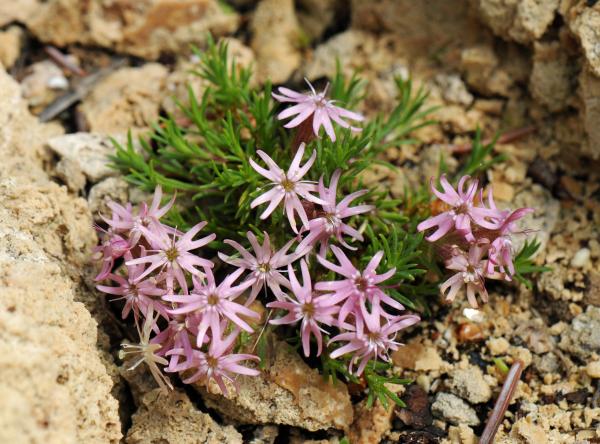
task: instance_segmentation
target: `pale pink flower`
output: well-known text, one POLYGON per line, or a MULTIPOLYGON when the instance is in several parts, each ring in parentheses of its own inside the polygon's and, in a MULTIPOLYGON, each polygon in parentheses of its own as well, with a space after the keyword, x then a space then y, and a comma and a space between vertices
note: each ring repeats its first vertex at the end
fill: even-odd
MULTIPOLYGON (((137 214, 134 214, 132 204, 128 203, 124 206, 114 202, 110 202, 106 205, 113 211, 111 220, 103 219, 111 228, 116 231, 127 233, 132 247, 138 243, 143 232, 142 228, 148 229, 153 224, 158 224, 160 219, 170 210, 175 200, 175 195, 164 207, 160 208, 162 196, 162 188, 157 184, 150 207, 144 201, 140 205, 137 214)), ((165 226, 163 227, 172 234, 177 231, 165 226)))
POLYGON ((305 150, 305 144, 302 142, 286 174, 265 152, 258 150, 257 154, 262 158, 270 169, 266 170, 250 159, 250 164, 258 173, 271 181, 272 188, 251 202, 251 209, 269 201, 268 208, 261 214, 260 219, 266 219, 283 200, 284 204, 284 212, 287 216, 293 230, 297 233, 295 214, 297 212, 304 226, 308 228, 308 217, 300 199, 300 197, 309 201, 320 204, 326 203, 310 193, 317 190, 316 184, 312 182, 301 180, 307 173, 314 162, 316 157, 316 151, 314 151, 308 161, 303 166, 299 166, 305 150))
POLYGON ((273 97, 280 102, 290 102, 296 104, 279 113, 277 117, 281 120, 296 116, 284 126, 287 128, 292 128, 297 126, 308 119, 312 118, 312 126, 315 136, 317 136, 322 125, 332 142, 336 140, 336 136, 332 124, 332 120, 345 128, 349 128, 353 131, 362 131, 361 128, 353 127, 342 118, 358 121, 363 121, 364 117, 362 115, 334 105, 335 101, 326 99, 327 86, 322 92, 318 93, 307 79, 306 81, 312 91, 308 94, 302 94, 284 87, 279 87, 278 90, 280 94, 272 93, 273 97))
MULTIPOLYGON (((124 299, 125 303, 122 312, 122 318, 125 319, 132 309, 136 320, 137 320, 140 313, 146 313, 150 306, 168 320, 168 315, 164 306, 154 298, 165 294, 165 289, 159 288, 156 284, 156 280, 152 278, 143 280, 139 278, 145 268, 143 264, 141 265, 127 265, 127 278, 116 274, 109 274, 107 277, 119 285, 115 287, 102 285, 97 285, 97 289, 105 293, 119 296, 112 301, 124 299)), ((126 261, 133 259, 132 253, 127 252, 124 257, 126 261)), ((145 256, 145 251, 142 246, 140 255, 145 256)))
MULTIPOLYGON (((225 396, 228 392, 224 380, 229 380, 236 388, 235 374, 239 375, 256 376, 260 374, 258 370, 246 367, 239 364, 239 362, 248 360, 259 361, 259 357, 249 354, 230 354, 233 347, 234 342, 239 334, 239 330, 235 330, 222 340, 221 336, 221 332, 214 332, 210 344, 208 352, 203 352, 199 350, 194 350, 194 354, 191 365, 186 367, 184 370, 195 369, 195 373, 183 380, 184 383, 189 384, 199 381, 207 385, 211 379, 215 381, 225 396)), ((174 349, 166 354, 176 354, 183 353, 181 349, 174 349)))
POLYGON ((122 345, 122 349, 119 353, 120 360, 131 354, 134 354, 139 356, 133 364, 127 370, 135 370, 143 361, 147 364, 153 377, 161 389, 173 388, 169 380, 162 372, 158 365, 164 366, 168 364, 168 360, 156 353, 163 347, 155 338, 150 339, 150 335, 155 328, 159 315, 155 317, 151 305, 146 313, 146 317, 141 331, 137 322, 136 326, 140 340, 139 344, 132 344, 125 341, 122 345))
POLYGON ((444 175, 441 176, 440 182, 444 191, 443 193, 436 189, 433 178, 431 182, 431 191, 441 200, 451 207, 449 210, 428 219, 420 223, 417 227, 418 231, 424 231, 433 227, 437 227, 434 233, 426 238, 428 241, 433 242, 441 238, 453 228, 469 242, 474 242, 475 238, 472 232, 471 222, 481 227, 493 230, 499 227, 497 220, 502 216, 498 210, 475 206, 474 199, 477 194, 478 181, 474 179, 465 191, 465 183, 471 178, 468 176, 462 176, 455 191, 444 175))
POLYGON ((365 329, 346 332, 341 333, 331 339, 330 343, 341 341, 346 342, 346 344, 332 352, 329 356, 333 359, 349 353, 353 354, 349 364, 349 371, 358 376, 362 374, 369 361, 379 358, 390 363, 389 350, 396 351, 401 344, 395 341, 396 336, 398 331, 413 325, 419 322, 420 318, 415 315, 410 315, 396 316, 391 319, 387 320, 381 326, 382 319, 379 304, 373 306, 372 313, 365 312, 362 317, 365 324, 365 329), (354 365, 360 361, 357 371, 354 371, 354 365))
POLYGON ((329 188, 325 188, 322 176, 319 182, 319 197, 327 203, 322 205, 323 210, 323 214, 316 218, 309 221, 308 233, 298 246, 298 251, 302 251, 320 242, 320 250, 319 254, 324 257, 328 248, 330 239, 333 237, 342 245, 348 249, 355 250, 356 248, 349 245, 343 240, 343 235, 347 235, 355 240, 362 241, 363 237, 361 233, 349 225, 343 222, 343 219, 356 215, 365 213, 373 210, 375 206, 369 205, 358 205, 354 207, 349 206, 354 200, 368 192, 368 190, 361 190, 353 193, 345 197, 338 203, 336 198, 337 186, 342 171, 336 170, 332 175, 329 188))
POLYGON ((93 251, 94 258, 97 260, 102 260, 102 268, 94 280, 99 281, 106 279, 111 272, 114 265, 115 260, 123 256, 126 252, 130 250, 131 246, 128 240, 108 229, 108 231, 96 226, 96 230, 104 233, 100 245, 96 246, 93 251))
POLYGON ((336 301, 331 298, 329 294, 323 294, 319 295, 314 292, 312 287, 310 275, 306 262, 301 259, 301 265, 303 285, 299 283, 291 265, 288 265, 288 273, 290 277, 291 287, 294 297, 289 297, 284 301, 277 301, 266 304, 268 308, 276 308, 289 311, 286 315, 278 319, 275 319, 269 322, 274 325, 289 324, 294 324, 301 321, 301 335, 304 354, 307 358, 310 353, 310 336, 313 334, 317 342, 317 357, 322 353, 322 336, 321 332, 328 333, 319 326, 322 324, 330 326, 335 324, 335 320, 332 316, 339 311, 339 307, 335 305, 336 301))
MULTIPOLYGON (((397 269, 393 268, 380 275, 375 272, 383 256, 383 251, 376 253, 367 265, 363 271, 358 270, 350 261, 342 250, 335 246, 331 246, 332 251, 340 263, 340 265, 330 262, 321 256, 317 256, 318 261, 326 268, 344 277, 342 280, 320 282, 316 284, 315 288, 320 291, 333 292, 332 298, 337 302, 344 301, 339 313, 338 324, 342 325, 347 316, 351 313, 358 317, 363 310, 366 302, 373 304, 375 300, 380 301, 398 310, 405 310, 401 304, 383 292, 378 285, 393 276, 397 269)), ((394 317, 382 310, 382 315, 388 317, 394 317)))
POLYGON ((177 240, 175 235, 171 235, 159 225, 152 225, 150 229, 141 226, 141 231, 152 246, 154 254, 130 260, 125 263, 131 265, 149 263, 148 267, 137 279, 142 279, 155 270, 164 271, 169 292, 173 291, 174 278, 187 293, 187 283, 185 278, 184 271, 196 276, 202 276, 202 272, 194 267, 200 266, 206 269, 213 267, 213 263, 190 252, 206 245, 217 237, 214 233, 195 241, 192 239, 208 222, 202 222, 193 227, 177 240))
POLYGON ((498 236, 492 242, 489 249, 488 254, 487 272, 492 274, 497 266, 499 271, 505 275, 505 279, 510 281, 515 272, 513 261, 514 254, 512 240, 512 236, 515 232, 515 222, 525 216, 533 212, 534 208, 520 208, 514 211, 505 210, 503 211, 498 210, 493 199, 492 189, 488 195, 489 208, 499 211, 502 217, 498 220, 500 227, 494 232, 489 234, 498 236))
POLYGON ((486 243, 476 243, 471 245, 467 254, 456 246, 451 257, 446 262, 446 268, 450 270, 456 271, 456 273, 443 283, 440 287, 441 292, 449 302, 453 301, 460 290, 465 286, 469 304, 474 308, 478 307, 476 296, 479 295, 484 302, 488 302, 488 295, 485 285, 485 278, 491 278, 496 279, 500 277, 498 273, 490 274, 486 272, 486 262, 482 259, 490 245, 486 243))
POLYGON ((226 318, 245 331, 252 333, 253 329, 241 316, 259 319, 260 315, 256 312, 233 301, 253 284, 250 280, 236 286, 232 285, 240 277, 244 270, 240 269, 229 275, 217 286, 211 269, 206 269, 206 284, 202 284, 196 279, 193 291, 188 295, 167 295, 162 299, 179 304, 178 308, 173 309, 169 311, 172 315, 188 314, 188 324, 194 323, 197 330, 197 347, 201 347, 205 339, 206 333, 210 328, 213 340, 216 332, 221 332, 220 324, 222 319, 226 318))
POLYGON ((281 286, 290 288, 290 281, 281 273, 280 268, 285 267, 297 259, 298 255, 294 254, 286 255, 287 252, 294 241, 294 238, 284 245, 279 251, 275 251, 272 246, 268 234, 264 231, 264 241, 261 246, 256 237, 252 232, 248 231, 247 234, 248 239, 254 251, 254 256, 250 253, 241 245, 237 242, 232 240, 225 240, 224 243, 230 245, 237 250, 241 257, 238 258, 227 256, 219 251, 218 255, 221 260, 236 267, 251 271, 246 280, 252 280, 252 289, 246 305, 250 304, 254 301, 261 289, 266 289, 267 285, 271 290, 278 299, 282 294, 281 286))

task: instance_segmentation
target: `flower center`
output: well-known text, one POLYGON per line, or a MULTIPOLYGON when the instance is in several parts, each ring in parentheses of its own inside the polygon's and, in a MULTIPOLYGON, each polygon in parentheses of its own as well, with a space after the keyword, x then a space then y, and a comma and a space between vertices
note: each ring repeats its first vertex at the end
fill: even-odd
POLYGON ((207 366, 214 369, 215 368, 218 366, 218 359, 211 356, 208 356, 207 359, 207 366))
POLYGON ((290 181, 289 179, 285 178, 281 183, 281 185, 287 193, 288 192, 293 191, 295 186, 294 182, 290 181))
POLYGON ((219 302, 219 296, 213 293, 208 296, 207 301, 208 305, 213 306, 217 305, 219 302))
POLYGON ((165 251, 166 258, 171 262, 175 261, 178 258, 179 254, 177 248, 173 246, 174 247, 172 247, 165 251))
POLYGON ((265 274, 269 272, 271 268, 269 263, 262 263, 258 265, 258 271, 261 273, 265 274))
POLYGON ((315 308, 313 303, 312 302, 308 302, 308 303, 303 304, 302 309, 303 314, 308 317, 312 317, 315 313, 315 308))
POLYGON ((340 220, 338 216, 334 213, 326 213, 325 217, 327 221, 327 227, 328 231, 332 231, 337 228, 340 224, 340 220))
POLYGON ((363 277, 359 277, 355 279, 354 283, 357 289, 361 292, 366 292, 369 287, 369 284, 367 280, 363 277))

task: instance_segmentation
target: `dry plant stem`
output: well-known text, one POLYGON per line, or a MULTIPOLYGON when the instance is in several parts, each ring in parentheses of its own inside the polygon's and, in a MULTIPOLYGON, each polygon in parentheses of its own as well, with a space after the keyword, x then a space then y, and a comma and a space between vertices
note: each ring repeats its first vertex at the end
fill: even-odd
MULTIPOLYGON (((528 126, 507 131, 503 134, 497 139, 496 144, 506 144, 527 136, 535 132, 536 128, 533 126, 528 126)), ((455 145, 451 145, 449 148, 452 153, 457 153, 457 154, 470 152, 472 148, 472 143, 467 143, 465 144, 455 145)), ((487 145, 494 141, 492 138, 487 138, 481 141, 482 145, 487 145)))
POLYGON ((495 405, 479 441, 479 444, 492 444, 496 433, 503 419, 511 399, 514 394, 524 366, 523 362, 519 360, 515 360, 509 371, 495 405))
POLYGON ((64 69, 78 76, 83 77, 87 75, 87 74, 83 69, 71 62, 67 56, 53 46, 46 46, 44 49, 50 58, 64 69))
POLYGON ((310 116, 297 127, 296 131, 295 136, 292 143, 292 153, 296 154, 301 143, 307 144, 315 138, 313 127, 313 116, 310 116))

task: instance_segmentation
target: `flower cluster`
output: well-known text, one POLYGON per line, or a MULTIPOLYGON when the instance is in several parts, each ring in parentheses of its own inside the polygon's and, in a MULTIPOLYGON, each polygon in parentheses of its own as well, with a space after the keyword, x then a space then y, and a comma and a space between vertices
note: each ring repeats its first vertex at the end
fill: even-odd
MULTIPOLYGON (((269 321, 273 324, 299 324, 302 347, 305 356, 309 357, 311 336, 315 338, 318 357, 323 351, 323 334, 330 334, 326 327, 335 328, 339 333, 330 340, 330 344, 345 343, 329 355, 333 358, 352 353, 349 363, 349 371, 360 375, 370 360, 382 359, 389 362, 389 351, 398 349, 399 344, 394 340, 398 331, 418 322, 419 316, 397 314, 405 308, 384 292, 380 284, 396 274, 394 268, 380 275, 375 272, 384 254, 378 251, 363 270, 357 269, 339 246, 331 245, 332 240, 348 250, 356 250, 345 240, 363 241, 363 235, 348 223, 345 219, 371 211, 373 206, 365 204, 350 206, 353 201, 367 193, 365 189, 349 194, 338 201, 337 192, 341 171, 337 170, 332 174, 327 188, 322 176, 318 183, 302 180, 314 162, 316 155, 314 150, 306 164, 300 165, 306 148, 302 142, 287 172, 282 169, 264 152, 258 151, 268 170, 251 160, 252 168, 271 182, 271 188, 253 201, 250 206, 254 207, 270 202, 261 219, 270 216, 280 204, 293 232, 298 234, 299 242, 294 254, 285 255, 291 243, 286 244, 278 254, 272 251, 265 233, 265 246, 261 246, 248 234, 255 256, 232 241, 228 241, 241 255, 241 260, 223 256, 222 259, 234 265, 251 269, 259 281, 270 288, 277 300, 267 304, 267 308, 283 310, 285 316, 269 321), (318 282, 313 286, 307 261, 318 245, 317 262, 325 269, 340 274, 341 280, 318 282), (299 259, 303 284, 298 281, 292 262, 299 259), (326 258, 330 250, 340 264, 331 262, 326 258), (288 279, 276 268, 287 266, 288 279), (302 224, 302 229, 297 228, 296 213, 302 224), (306 210, 307 206, 312 209, 310 218, 306 210)), ((256 296, 258 288, 251 295, 256 296)))
POLYGON ((487 207, 484 201, 483 190, 478 190, 478 180, 470 180, 470 176, 462 176, 455 190, 444 175, 440 180, 443 193, 437 189, 432 180, 431 191, 446 206, 446 210, 420 223, 417 228, 421 231, 436 229, 425 239, 435 243, 445 260, 446 269, 456 272, 441 285, 440 289, 447 301, 453 301, 460 290, 465 286, 468 301, 472 307, 477 308, 477 295, 486 303, 489 297, 485 286, 485 279, 501 279, 510 281, 515 272, 513 260, 514 254, 512 236, 517 233, 515 222, 534 210, 530 208, 521 208, 513 211, 497 209, 491 188, 489 189, 487 207))
POLYGON ((109 280, 115 285, 97 285, 99 290, 125 301, 122 317, 133 314, 140 338, 140 344, 123 343, 122 357, 134 353, 139 356, 132 368, 145 361, 159 385, 164 388, 171 385, 158 366, 164 366, 164 371, 184 374, 186 383, 200 381, 206 384, 213 379, 226 394, 225 378, 235 384, 234 375, 258 375, 258 370, 240 365, 240 361, 259 359, 255 355, 234 353, 235 341, 241 330, 254 331, 246 320, 259 318, 258 314, 239 301, 245 290, 255 283, 253 277, 236 285, 242 271, 227 275, 218 285, 212 273, 213 262, 198 255, 198 251, 216 238, 214 234, 195 239, 206 223, 202 222, 183 233, 159 221, 173 205, 173 200, 160 209, 162 190, 157 186, 151 206, 142 203, 136 212, 131 204, 123 206, 114 202, 108 203, 113 217, 104 220, 108 228, 102 231, 102 243, 96 248, 97 258, 102 261, 102 269, 96 277, 96 281, 109 280), (122 258, 122 266, 115 268, 116 260, 122 258), (193 282, 193 288, 189 288, 188 281, 193 282))

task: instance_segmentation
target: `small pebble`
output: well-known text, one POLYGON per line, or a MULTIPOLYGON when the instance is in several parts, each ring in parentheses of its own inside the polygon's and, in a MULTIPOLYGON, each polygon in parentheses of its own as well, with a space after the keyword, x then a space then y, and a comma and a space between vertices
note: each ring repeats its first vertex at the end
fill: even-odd
POLYGON ((592 378, 600 379, 600 361, 593 361, 595 362, 591 362, 587 365, 586 370, 587 375, 591 377, 592 378))
POLYGON ((507 352, 510 345, 508 341, 504 338, 490 338, 487 342, 487 346, 493 356, 502 355, 507 352))
POLYGON ((571 260, 571 266, 578 268, 583 268, 588 264, 590 260, 590 256, 591 252, 588 248, 582 248, 577 251, 571 260))

